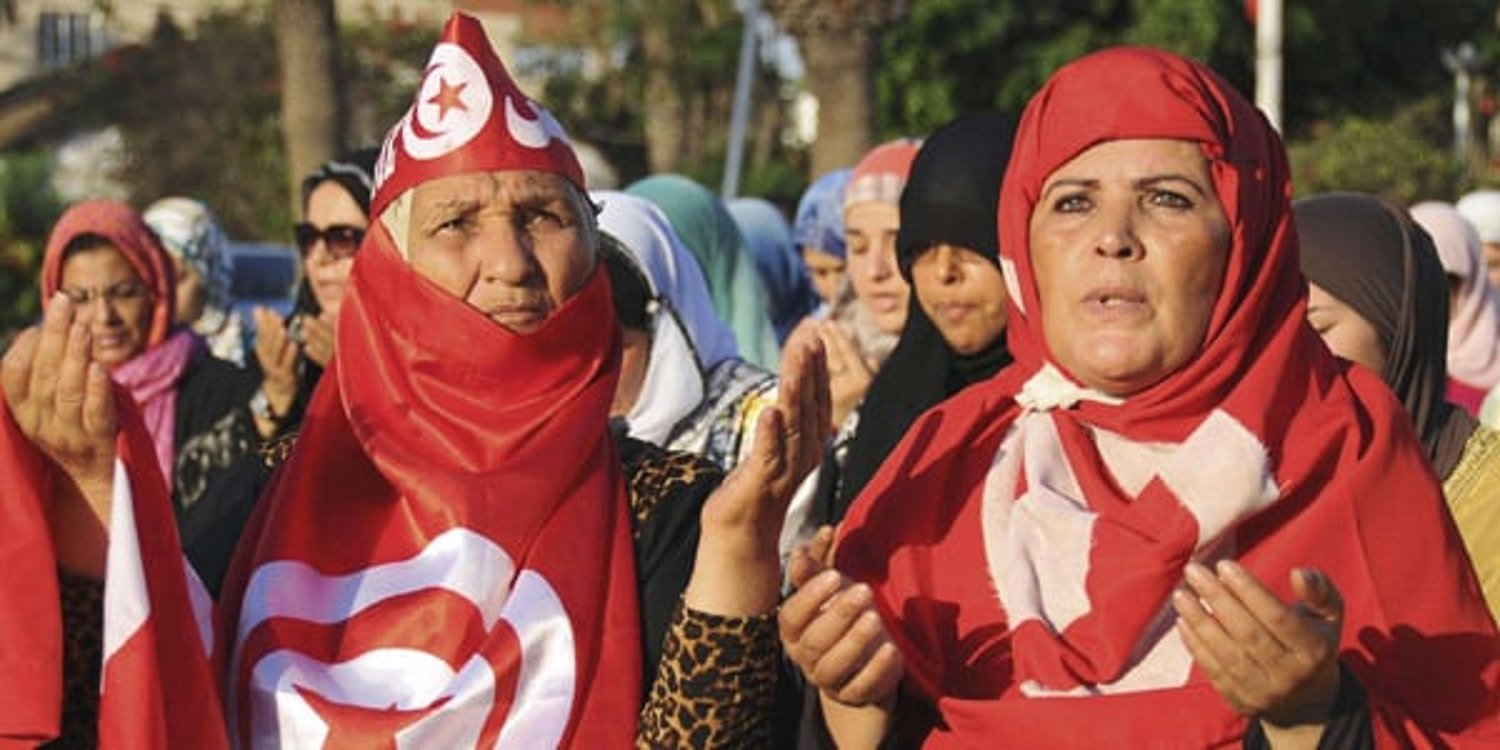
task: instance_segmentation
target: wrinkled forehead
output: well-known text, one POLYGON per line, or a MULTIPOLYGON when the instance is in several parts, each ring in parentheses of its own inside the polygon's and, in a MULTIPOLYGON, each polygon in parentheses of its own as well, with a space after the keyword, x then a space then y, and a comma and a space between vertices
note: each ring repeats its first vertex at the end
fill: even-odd
POLYGON ((578 194, 568 179, 554 173, 529 170, 503 170, 452 175, 429 180, 413 187, 408 193, 414 202, 414 209, 460 201, 467 202, 525 204, 556 202, 566 204, 572 209, 578 194))

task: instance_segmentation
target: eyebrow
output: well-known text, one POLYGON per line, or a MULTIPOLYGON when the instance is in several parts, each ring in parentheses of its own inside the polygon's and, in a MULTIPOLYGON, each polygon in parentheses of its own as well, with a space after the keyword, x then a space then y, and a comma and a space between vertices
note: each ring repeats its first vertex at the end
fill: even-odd
MULTIPOLYGON (((1201 197, 1206 197, 1210 194, 1195 180, 1185 175, 1178 173, 1163 173, 1143 177, 1132 180, 1132 187, 1137 189, 1151 186, 1166 182, 1179 182, 1188 185, 1201 197)), ((1102 182, 1097 179, 1075 178, 1061 178, 1047 186, 1040 197, 1044 199, 1056 189, 1064 187, 1080 188, 1090 190, 1098 189, 1102 182)))

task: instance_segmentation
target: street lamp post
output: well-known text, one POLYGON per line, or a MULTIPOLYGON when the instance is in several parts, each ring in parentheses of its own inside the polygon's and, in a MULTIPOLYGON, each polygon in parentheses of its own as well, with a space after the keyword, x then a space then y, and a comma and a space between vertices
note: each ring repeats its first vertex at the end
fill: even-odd
POLYGON ((1455 86, 1452 116, 1454 131, 1454 158, 1462 166, 1467 168, 1470 149, 1472 116, 1470 107, 1472 80, 1472 75, 1478 68, 1478 54, 1473 44, 1466 41, 1452 48, 1445 48, 1441 54, 1442 63, 1447 70, 1455 75, 1455 86))

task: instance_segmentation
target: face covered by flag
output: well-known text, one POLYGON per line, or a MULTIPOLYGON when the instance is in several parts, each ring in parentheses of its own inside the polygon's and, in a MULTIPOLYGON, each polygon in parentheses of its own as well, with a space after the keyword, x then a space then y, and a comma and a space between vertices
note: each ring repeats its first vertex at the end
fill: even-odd
MULTIPOLYGON (((312 399, 303 432, 248 530, 228 586, 226 626, 234 643, 228 677, 231 730, 243 745, 259 747, 618 747, 632 742, 640 701, 640 639, 630 529, 619 462, 606 425, 618 375, 620 344, 605 274, 593 273, 532 332, 521 334, 502 326, 407 264, 387 221, 375 222, 359 253, 338 327, 337 356, 312 399)), ((517 89, 473 18, 455 13, 444 30, 411 108, 390 132, 376 168, 372 215, 378 216, 423 183, 452 175, 530 171, 562 176, 582 193, 582 172, 556 120, 517 89)))

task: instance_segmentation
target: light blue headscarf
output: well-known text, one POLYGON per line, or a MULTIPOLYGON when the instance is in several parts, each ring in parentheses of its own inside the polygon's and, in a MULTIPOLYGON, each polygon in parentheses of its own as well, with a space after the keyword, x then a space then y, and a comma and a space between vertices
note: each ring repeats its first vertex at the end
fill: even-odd
POLYGON ((778 343, 783 344, 797 323, 815 311, 821 302, 814 289, 805 265, 793 242, 791 229, 781 211, 768 201, 758 198, 738 198, 728 202, 727 207, 739 228, 769 297, 771 320, 776 332, 778 343))
POLYGON ((666 215, 679 236, 696 257, 708 283, 715 310, 734 332, 744 359, 772 371, 779 367, 779 347, 770 319, 766 293, 737 226, 722 202, 706 188, 681 175, 659 175, 646 178, 629 186, 625 192, 651 201, 666 215))
POLYGON ((825 173, 808 187, 798 204, 792 232, 793 240, 798 250, 809 247, 844 260, 846 253, 843 210, 844 194, 852 169, 847 168, 825 173))

